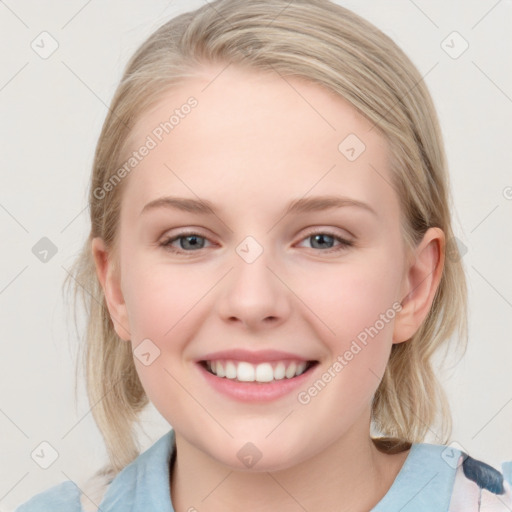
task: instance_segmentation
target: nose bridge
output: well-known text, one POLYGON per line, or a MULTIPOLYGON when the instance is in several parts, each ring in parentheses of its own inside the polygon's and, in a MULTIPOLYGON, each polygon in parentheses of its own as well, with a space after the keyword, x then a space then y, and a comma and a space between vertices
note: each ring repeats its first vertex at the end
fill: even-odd
POLYGON ((234 267, 227 277, 227 281, 223 289, 218 305, 219 312, 223 318, 228 319, 236 318, 245 323, 256 323, 271 317, 275 319, 283 317, 287 311, 287 304, 286 289, 274 273, 273 268, 278 266, 272 257, 273 251, 261 243, 253 236, 249 235, 242 240, 235 249, 234 267))
POLYGON ((272 258, 273 251, 268 246, 267 240, 258 241, 254 236, 248 234, 238 245, 235 249, 237 256, 235 260, 235 266, 233 278, 232 287, 241 300, 245 296, 247 300, 256 301, 261 300, 263 296, 272 294, 275 284, 275 277, 269 269, 273 265, 272 258))

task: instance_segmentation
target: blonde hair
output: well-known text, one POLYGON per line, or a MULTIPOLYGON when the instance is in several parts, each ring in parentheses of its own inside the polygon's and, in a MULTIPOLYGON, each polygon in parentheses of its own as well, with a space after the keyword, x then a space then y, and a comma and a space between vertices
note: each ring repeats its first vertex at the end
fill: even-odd
POLYGON ((80 292, 86 306, 88 323, 83 358, 88 396, 94 418, 105 441, 112 473, 117 473, 139 454, 134 428, 140 413, 149 402, 136 372, 130 343, 121 342, 114 329, 96 273, 91 251, 91 240, 100 236, 115 255, 123 181, 106 194, 97 194, 117 171, 129 146, 129 134, 136 121, 170 89, 194 74, 204 64, 228 64, 302 78, 321 85, 344 98, 371 121, 388 142, 391 155, 393 182, 401 203, 402 227, 406 246, 411 248, 420 241, 428 227, 440 227, 446 235, 449 253, 431 310, 418 332, 409 341, 393 346, 388 365, 372 404, 372 424, 385 437, 374 440, 379 448, 390 453, 402 450, 410 443, 424 441, 426 433, 438 421, 440 426, 439 440, 445 443, 451 430, 451 417, 446 397, 433 371, 432 356, 457 330, 459 342, 465 345, 467 337, 466 280, 451 226, 449 186, 442 137, 434 105, 421 75, 406 55, 391 39, 370 23, 350 11, 327 0, 218 0, 196 10, 173 18, 158 29, 143 43, 130 60, 115 93, 96 148, 89 192, 91 231, 67 281, 74 286, 75 297, 80 292))

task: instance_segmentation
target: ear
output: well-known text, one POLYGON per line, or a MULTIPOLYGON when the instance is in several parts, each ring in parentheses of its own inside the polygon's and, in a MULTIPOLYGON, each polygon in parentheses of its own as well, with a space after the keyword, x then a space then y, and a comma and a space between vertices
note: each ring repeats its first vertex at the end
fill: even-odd
POLYGON ((409 340, 418 330, 430 311, 443 271, 445 256, 445 239, 444 232, 439 228, 428 228, 422 240, 414 250, 412 256, 411 261, 405 271, 402 289, 402 309, 396 316, 393 335, 393 343, 399 343, 409 340))
POLYGON ((110 315, 116 332, 121 339, 126 341, 130 341, 130 333, 128 329, 129 324, 126 306, 121 289, 119 276, 114 264, 111 259, 104 242, 100 237, 93 238, 91 247, 96 268, 96 272, 104 293, 110 315))

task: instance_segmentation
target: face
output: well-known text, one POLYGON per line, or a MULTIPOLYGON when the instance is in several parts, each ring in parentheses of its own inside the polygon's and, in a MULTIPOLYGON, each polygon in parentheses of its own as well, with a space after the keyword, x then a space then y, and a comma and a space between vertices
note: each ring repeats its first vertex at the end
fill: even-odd
POLYGON ((343 438, 369 437, 370 404, 385 368, 393 343, 400 342, 400 303, 408 291, 407 260, 401 233, 399 200, 391 184, 388 149, 383 137, 350 104, 319 86, 304 81, 230 68, 204 69, 196 77, 167 93, 160 103, 142 117, 132 132, 132 151, 145 145, 153 146, 124 180, 119 236, 119 293, 109 298, 109 309, 115 313, 117 332, 134 347, 136 368, 149 398, 174 429, 178 439, 206 457, 233 468, 248 469, 246 455, 261 457, 255 468, 260 471, 282 469, 310 458, 343 438), (219 360, 225 372, 230 359, 240 379, 248 378, 245 369, 273 382, 239 382, 211 374, 200 361, 219 360), (167 133, 162 127, 177 108, 179 119, 167 133), (307 362, 306 371, 293 378, 293 363, 307 362), (192 96, 197 102, 192 108, 182 108, 192 96), (218 353, 237 349, 227 356, 218 353))

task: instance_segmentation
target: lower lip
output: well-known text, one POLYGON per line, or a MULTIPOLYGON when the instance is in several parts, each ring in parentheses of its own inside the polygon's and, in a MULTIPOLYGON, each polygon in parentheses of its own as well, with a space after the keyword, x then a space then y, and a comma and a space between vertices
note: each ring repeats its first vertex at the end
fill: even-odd
POLYGON ((290 379, 286 378, 265 383, 257 382, 242 382, 222 377, 218 377, 205 369, 201 364, 197 363, 201 373, 209 384, 217 391, 237 400, 245 402, 250 401, 257 401, 262 402, 274 400, 286 395, 292 392, 304 384, 318 365, 317 363, 300 375, 290 379))

